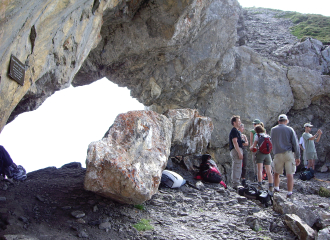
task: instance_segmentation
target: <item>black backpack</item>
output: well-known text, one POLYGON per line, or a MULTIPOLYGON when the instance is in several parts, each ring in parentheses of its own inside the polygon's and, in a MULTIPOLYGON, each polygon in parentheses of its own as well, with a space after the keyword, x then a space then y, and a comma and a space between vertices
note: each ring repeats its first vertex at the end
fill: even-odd
POLYGON ((273 205, 273 200, 272 196, 269 192, 268 190, 259 190, 258 193, 257 201, 258 199, 261 203, 263 205, 266 207, 273 205))
POLYGON ((299 178, 304 181, 309 180, 310 180, 310 179, 315 177, 314 170, 311 168, 310 168, 306 170, 300 174, 299 178))
POLYGON ((238 187, 237 191, 239 195, 244 196, 248 199, 260 200, 258 201, 262 202, 260 203, 266 207, 273 205, 273 201, 272 194, 270 194, 268 190, 258 190, 253 186, 249 186, 249 185, 245 187, 238 187))

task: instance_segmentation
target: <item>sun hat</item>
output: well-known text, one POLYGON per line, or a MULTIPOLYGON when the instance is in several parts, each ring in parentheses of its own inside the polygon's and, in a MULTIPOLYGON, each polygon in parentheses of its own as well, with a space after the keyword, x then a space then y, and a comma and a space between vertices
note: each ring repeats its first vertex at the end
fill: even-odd
POLYGON ((304 127, 312 127, 314 126, 310 124, 312 123, 306 123, 305 122, 304 127))
POLYGON ((278 121, 283 120, 288 120, 288 119, 287 115, 283 114, 281 114, 280 116, 279 114, 278 121))
POLYGON ((260 124, 262 122, 258 119, 253 119, 255 120, 251 123, 256 124, 260 124))

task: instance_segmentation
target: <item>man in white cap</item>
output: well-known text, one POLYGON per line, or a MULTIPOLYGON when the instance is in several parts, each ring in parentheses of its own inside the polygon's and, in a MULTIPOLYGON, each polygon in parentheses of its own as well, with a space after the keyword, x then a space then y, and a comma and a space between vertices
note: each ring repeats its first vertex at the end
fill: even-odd
POLYGON ((311 169, 315 170, 315 160, 317 159, 317 155, 315 147, 314 139, 315 141, 315 142, 319 142, 322 132, 319 128, 317 132, 314 136, 310 133, 310 132, 313 126, 311 123, 305 123, 304 125, 305 131, 302 136, 304 140, 305 149, 304 153, 304 157, 308 162, 308 164, 307 168, 313 168, 311 169))
POLYGON ((291 199, 294 182, 293 175, 296 170, 296 166, 300 165, 300 149, 295 131, 290 127, 286 125, 289 123, 288 117, 284 114, 280 114, 278 118, 278 125, 271 129, 271 136, 273 148, 274 158, 274 171, 275 169, 274 178, 274 192, 279 192, 279 186, 280 180, 279 175, 283 173, 283 169, 285 166, 287 181, 287 188, 288 192, 286 197, 291 199))

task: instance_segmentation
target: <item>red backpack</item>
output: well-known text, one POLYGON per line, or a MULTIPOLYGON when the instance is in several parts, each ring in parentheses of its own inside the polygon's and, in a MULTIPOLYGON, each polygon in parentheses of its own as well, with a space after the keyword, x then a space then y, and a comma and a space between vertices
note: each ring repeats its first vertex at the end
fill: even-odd
POLYGON ((272 147, 271 138, 269 135, 264 134, 263 136, 259 134, 258 135, 258 141, 259 151, 264 154, 268 154, 272 151, 272 147))

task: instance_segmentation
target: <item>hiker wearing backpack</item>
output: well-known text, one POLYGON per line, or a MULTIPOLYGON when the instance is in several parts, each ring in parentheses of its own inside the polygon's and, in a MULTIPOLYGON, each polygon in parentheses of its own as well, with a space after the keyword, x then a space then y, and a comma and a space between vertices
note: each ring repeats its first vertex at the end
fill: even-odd
POLYGON ((302 136, 304 140, 305 149, 304 154, 304 158, 308 161, 308 165, 307 167, 308 169, 311 168, 314 170, 315 170, 315 160, 317 159, 317 155, 314 141, 317 142, 319 142, 322 132, 319 128, 317 132, 314 136, 310 133, 310 132, 313 126, 311 123, 308 123, 304 124, 305 131, 302 135, 302 136))
POLYGON ((287 198, 291 198, 294 182, 293 175, 296 170, 296 166, 300 165, 300 149, 295 131, 290 127, 286 125, 290 122, 285 114, 281 114, 278 118, 278 125, 271 129, 271 136, 273 148, 274 158, 274 171, 275 169, 274 178, 274 192, 279 192, 280 174, 283 174, 283 169, 285 166, 287 181, 287 198))
POLYGON ((248 153, 247 148, 249 145, 247 137, 244 133, 243 135, 244 129, 244 124, 241 124, 238 130, 240 131, 242 140, 243 158, 242 166, 241 183, 244 187, 246 184, 246 179, 247 161, 247 157, 248 153))
POLYGON ((256 134, 255 139, 253 145, 250 147, 251 149, 256 148, 259 150, 256 153, 256 159, 258 172, 257 177, 258 175, 258 189, 261 190, 263 189, 262 185, 263 175, 263 167, 264 165, 267 173, 269 185, 269 192, 273 192, 274 183, 273 182, 273 177, 271 171, 271 164, 272 160, 270 154, 270 153, 272 149, 272 144, 270 140, 270 136, 265 133, 265 129, 260 125, 259 125, 255 127, 256 134))
POLYGON ((240 117, 241 116, 233 115, 231 119, 231 123, 233 127, 230 132, 229 137, 229 142, 230 154, 232 161, 232 172, 231 176, 232 186, 235 190, 240 184, 240 179, 242 171, 242 163, 243 157, 242 140, 241 135, 238 129, 241 124, 240 117))

